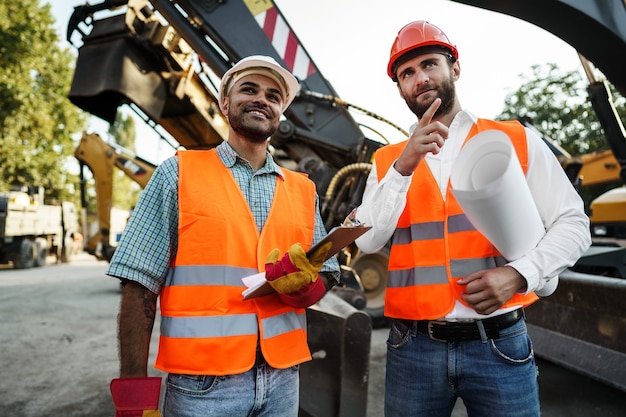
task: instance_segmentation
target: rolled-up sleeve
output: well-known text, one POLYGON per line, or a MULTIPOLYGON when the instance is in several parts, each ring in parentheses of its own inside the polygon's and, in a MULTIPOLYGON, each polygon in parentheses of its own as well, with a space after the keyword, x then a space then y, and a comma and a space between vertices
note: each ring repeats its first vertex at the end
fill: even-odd
POLYGON ((178 225, 178 193, 177 184, 178 170, 177 157, 172 157, 163 162, 154 172, 149 182, 143 191, 124 231, 121 239, 108 268, 105 274, 122 279, 136 281, 155 293, 159 293, 169 269, 170 264, 177 251, 178 241, 177 229, 178 225))

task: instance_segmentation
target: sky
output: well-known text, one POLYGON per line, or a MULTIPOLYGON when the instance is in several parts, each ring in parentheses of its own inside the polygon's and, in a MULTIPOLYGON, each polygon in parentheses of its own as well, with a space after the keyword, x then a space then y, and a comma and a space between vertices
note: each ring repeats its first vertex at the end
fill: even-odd
MULTIPOLYGON (((557 64, 562 72, 582 69, 577 53, 571 46, 543 29, 513 17, 457 3, 451 0, 319 0, 306 2, 302 0, 274 0, 277 6, 323 75, 331 84, 342 100, 365 109, 391 121, 406 130, 416 119, 399 95, 395 84, 385 75, 390 48, 400 28, 414 20, 426 20, 440 27, 458 49, 462 75, 456 85, 461 104, 464 108, 481 117, 493 118, 503 110, 505 97, 522 86, 521 74, 530 74, 532 65, 557 64)), ((138 126, 138 136, 144 145, 138 141, 137 154, 157 164, 174 152, 170 147, 160 145, 148 126, 138 126)), ((51 5, 61 39, 65 40, 66 26, 74 7, 85 2, 73 0, 52 0, 51 5)), ((388 140, 394 143, 402 139, 402 135, 393 129, 381 128, 388 140)), ((92 130, 106 129, 106 122, 93 120, 92 130)), ((91 0, 92 5, 102 0, 91 0)))

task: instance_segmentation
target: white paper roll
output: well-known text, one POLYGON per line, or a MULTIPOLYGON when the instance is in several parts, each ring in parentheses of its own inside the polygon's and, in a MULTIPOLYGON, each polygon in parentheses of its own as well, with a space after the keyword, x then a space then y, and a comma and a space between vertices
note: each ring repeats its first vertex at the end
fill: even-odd
MULTIPOLYGON (((500 252, 509 261, 519 258, 534 248, 545 234, 545 230, 511 141, 503 131, 488 130, 480 133, 468 141, 461 150, 452 169, 450 181, 454 195, 470 221, 500 252)), ((551 294, 556 287, 558 277, 552 279, 545 291, 551 294)))

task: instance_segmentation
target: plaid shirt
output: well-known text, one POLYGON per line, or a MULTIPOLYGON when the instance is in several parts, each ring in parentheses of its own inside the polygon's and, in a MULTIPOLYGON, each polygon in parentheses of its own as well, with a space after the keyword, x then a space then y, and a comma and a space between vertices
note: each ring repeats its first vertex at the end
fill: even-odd
MULTIPOLYGON (((178 157, 171 157, 166 160, 156 169, 141 196, 124 232, 106 273, 111 276, 136 281, 158 294, 163 284, 170 265, 176 254, 178 246, 178 157)), ((231 171, 249 205, 259 231, 263 228, 272 203, 277 176, 283 176, 281 170, 268 152, 265 165, 255 173, 247 161, 239 157, 227 142, 223 142, 216 149, 221 160, 231 171)), ((339 281, 339 266, 336 258, 332 257, 324 263, 321 272, 331 272, 335 280, 339 281)), ((313 245, 327 234, 317 207, 313 245)))

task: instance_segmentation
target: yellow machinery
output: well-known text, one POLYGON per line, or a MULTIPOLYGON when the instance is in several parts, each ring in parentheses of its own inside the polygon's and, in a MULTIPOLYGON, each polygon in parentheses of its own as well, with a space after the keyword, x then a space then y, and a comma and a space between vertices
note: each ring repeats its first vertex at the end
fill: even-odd
MULTIPOLYGON (((92 173, 95 183, 97 212, 98 232, 91 236, 84 236, 84 250, 100 259, 109 261, 114 251, 114 247, 110 243, 110 231, 113 187, 113 176, 114 168, 119 169, 143 188, 148 182, 156 167, 155 165, 137 156, 133 153, 119 146, 106 142, 97 134, 83 133, 81 140, 75 151, 75 156, 81 163, 81 184, 83 200, 86 196, 82 165, 88 166, 92 173)), ((86 224, 86 202, 83 201, 83 231, 89 230, 86 224)))

